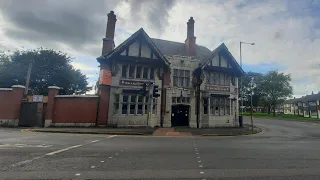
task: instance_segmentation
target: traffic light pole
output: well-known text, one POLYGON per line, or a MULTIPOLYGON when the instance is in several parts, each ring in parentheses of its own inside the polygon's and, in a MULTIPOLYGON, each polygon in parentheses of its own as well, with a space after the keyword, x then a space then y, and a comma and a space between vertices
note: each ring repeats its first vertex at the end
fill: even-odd
POLYGON ((149 101, 148 104, 148 111, 147 115, 146 128, 148 128, 149 122, 151 118, 152 111, 153 101, 153 93, 152 95, 153 89, 153 85, 151 82, 148 87, 148 91, 147 96, 149 101))

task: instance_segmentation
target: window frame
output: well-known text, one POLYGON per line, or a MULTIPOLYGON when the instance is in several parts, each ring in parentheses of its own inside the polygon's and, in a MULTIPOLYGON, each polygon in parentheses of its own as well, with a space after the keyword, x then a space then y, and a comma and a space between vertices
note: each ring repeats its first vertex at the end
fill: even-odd
POLYGON ((176 87, 183 87, 190 88, 190 85, 191 71, 187 69, 188 70, 184 69, 173 69, 173 77, 172 75, 173 82, 173 86, 176 87))

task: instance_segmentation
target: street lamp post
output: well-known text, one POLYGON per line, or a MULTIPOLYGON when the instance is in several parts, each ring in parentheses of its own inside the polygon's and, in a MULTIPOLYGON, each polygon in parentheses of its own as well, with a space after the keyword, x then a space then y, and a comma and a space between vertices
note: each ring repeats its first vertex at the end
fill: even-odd
MULTIPOLYGON (((243 78, 241 75, 240 80, 240 85, 241 101, 241 116, 239 117, 239 121, 241 120, 242 122, 243 118, 243 92, 244 94, 243 90, 242 86, 243 88, 243 78)), ((255 43, 251 43, 245 42, 240 41, 240 66, 242 69, 242 50, 241 45, 244 44, 255 45, 255 43)))
POLYGON ((252 76, 251 81, 251 95, 250 99, 251 103, 250 102, 251 116, 251 129, 253 132, 253 126, 254 128, 253 123, 253 92, 254 86, 253 79, 254 79, 252 76))

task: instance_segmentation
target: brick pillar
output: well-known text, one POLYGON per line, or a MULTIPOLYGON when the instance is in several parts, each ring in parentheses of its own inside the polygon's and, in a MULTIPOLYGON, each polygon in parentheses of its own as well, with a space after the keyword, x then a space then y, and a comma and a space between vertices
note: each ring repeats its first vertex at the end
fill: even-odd
POLYGON ((105 85, 101 84, 99 87, 99 105, 98 109, 97 124, 98 126, 102 126, 107 125, 108 121, 109 106, 110 94, 110 87, 109 85, 105 85))
POLYGON ((17 126, 19 125, 20 113, 22 102, 22 101, 24 94, 25 86, 19 85, 13 85, 12 87, 12 91, 13 95, 11 101, 14 102, 15 105, 14 110, 14 117, 11 123, 10 121, 9 124, 11 126, 17 126))
POLYGON ((51 125, 53 120, 53 114, 54 100, 56 95, 58 95, 59 91, 60 88, 56 86, 49 86, 48 89, 48 100, 46 110, 45 124, 44 127, 47 127, 51 125))

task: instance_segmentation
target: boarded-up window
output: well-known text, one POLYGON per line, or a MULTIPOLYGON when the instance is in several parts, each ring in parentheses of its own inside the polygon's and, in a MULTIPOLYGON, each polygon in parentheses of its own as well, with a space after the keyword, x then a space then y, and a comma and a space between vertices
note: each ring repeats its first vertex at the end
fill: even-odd
POLYGON ((148 79, 148 72, 149 68, 148 67, 144 67, 143 70, 143 79, 148 79))
POLYGON ((136 78, 141 78, 141 75, 142 67, 138 66, 136 68, 136 78))
POLYGON ((226 59, 222 56, 220 56, 221 63, 221 67, 228 67, 228 64, 226 59))
POLYGON ((140 43, 136 42, 134 43, 129 47, 129 51, 128 55, 131 56, 137 56, 135 57, 139 56, 139 44, 140 43))
POLYGON ((212 66, 219 66, 219 56, 218 55, 214 56, 214 58, 212 60, 212 66))
POLYGON ((154 68, 150 68, 150 79, 154 80, 152 79, 154 79, 154 75, 155 73, 154 68))
POLYGON ((122 77, 126 78, 127 76, 127 65, 122 65, 122 77))
POLYGON ((135 66, 131 66, 133 65, 129 66, 129 78, 133 78, 134 76, 134 72, 135 66))
POLYGON ((225 85, 225 74, 224 73, 220 73, 220 85, 223 85, 221 86, 225 85))
POLYGON ((141 52, 141 57, 150 58, 151 54, 151 50, 150 49, 146 43, 142 43, 141 52))

